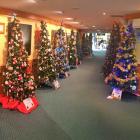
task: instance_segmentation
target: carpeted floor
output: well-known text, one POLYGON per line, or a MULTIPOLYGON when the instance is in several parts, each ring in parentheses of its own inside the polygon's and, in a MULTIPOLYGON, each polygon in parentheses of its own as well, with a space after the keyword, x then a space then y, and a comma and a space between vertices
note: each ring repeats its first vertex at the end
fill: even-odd
POLYGON ((101 73, 101 68, 103 61, 103 53, 98 52, 91 58, 86 58, 77 70, 71 70, 71 76, 67 79, 60 81, 62 87, 58 90, 55 91, 51 90, 38 90, 37 94, 40 104, 40 106, 35 111, 28 115, 24 115, 16 111, 3 110, 0 106, 0 140, 140 140, 140 100, 118 101, 109 101, 105 98, 110 92, 110 88, 104 85, 103 79, 101 73))

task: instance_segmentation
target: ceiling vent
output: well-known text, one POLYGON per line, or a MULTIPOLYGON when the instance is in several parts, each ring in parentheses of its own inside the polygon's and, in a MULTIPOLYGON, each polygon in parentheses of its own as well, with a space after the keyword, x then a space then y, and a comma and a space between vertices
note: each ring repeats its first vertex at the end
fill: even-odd
POLYGON ((79 10, 81 8, 77 7, 73 7, 72 10, 79 10))

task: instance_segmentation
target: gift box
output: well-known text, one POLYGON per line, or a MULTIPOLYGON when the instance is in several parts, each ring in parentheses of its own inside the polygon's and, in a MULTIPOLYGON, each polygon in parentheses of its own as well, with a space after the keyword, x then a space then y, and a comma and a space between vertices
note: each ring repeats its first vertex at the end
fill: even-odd
POLYGON ((70 73, 69 72, 65 72, 65 76, 66 78, 70 76, 70 73))
POLYGON ((60 79, 62 79, 66 78, 65 73, 60 73, 59 76, 60 79))

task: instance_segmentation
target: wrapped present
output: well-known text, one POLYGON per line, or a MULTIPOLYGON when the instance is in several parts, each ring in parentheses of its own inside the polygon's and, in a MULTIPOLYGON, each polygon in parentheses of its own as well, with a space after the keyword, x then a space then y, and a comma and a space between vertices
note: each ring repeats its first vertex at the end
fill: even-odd
POLYGON ((59 78, 62 79, 66 78, 65 73, 59 73, 59 78))
POLYGON ((66 78, 70 76, 70 73, 69 72, 65 72, 65 76, 66 78))

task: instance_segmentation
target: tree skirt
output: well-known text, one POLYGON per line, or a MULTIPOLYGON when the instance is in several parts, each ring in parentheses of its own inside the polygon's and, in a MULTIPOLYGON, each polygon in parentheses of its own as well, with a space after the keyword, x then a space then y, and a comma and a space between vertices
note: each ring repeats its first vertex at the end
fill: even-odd
POLYGON ((37 108, 39 104, 36 98, 37 97, 26 98, 28 99, 23 100, 23 102, 21 102, 15 99, 9 98, 10 97, 3 95, 5 94, 0 94, 0 103, 1 103, 3 108, 6 109, 13 110, 17 110, 25 114, 31 113, 31 112, 37 108))

